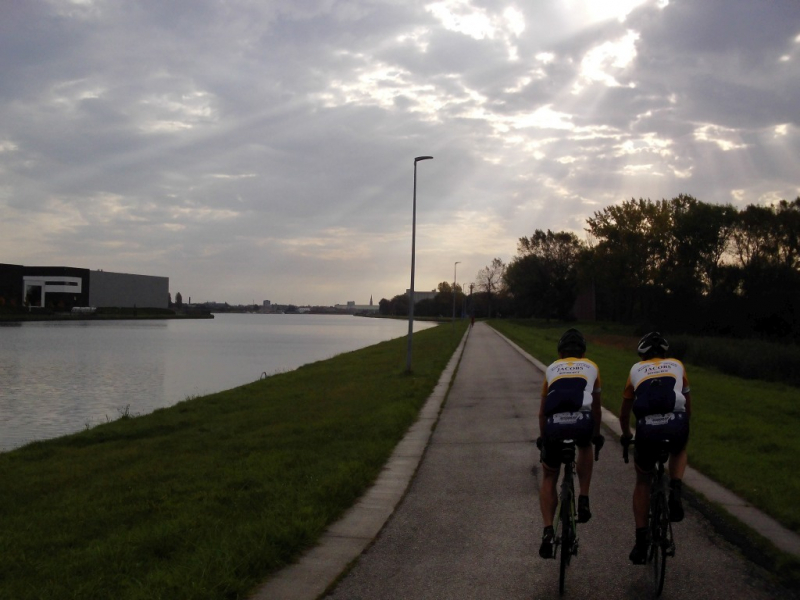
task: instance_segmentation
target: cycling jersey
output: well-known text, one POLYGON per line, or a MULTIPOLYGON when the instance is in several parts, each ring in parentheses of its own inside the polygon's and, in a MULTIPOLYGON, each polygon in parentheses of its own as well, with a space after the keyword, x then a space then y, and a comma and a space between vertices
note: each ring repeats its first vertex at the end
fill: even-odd
POLYGON ((685 394, 690 392, 689 383, 683 365, 679 360, 673 359, 652 358, 635 364, 631 369, 623 394, 624 399, 633 400, 632 410, 637 419, 652 415, 685 412, 686 400, 685 394))
POLYGON ((542 401, 544 405, 544 414, 549 417, 557 413, 584 411, 590 411, 592 403, 592 394, 601 392, 599 369, 595 363, 585 358, 563 358, 555 361, 546 369, 542 392, 542 401))

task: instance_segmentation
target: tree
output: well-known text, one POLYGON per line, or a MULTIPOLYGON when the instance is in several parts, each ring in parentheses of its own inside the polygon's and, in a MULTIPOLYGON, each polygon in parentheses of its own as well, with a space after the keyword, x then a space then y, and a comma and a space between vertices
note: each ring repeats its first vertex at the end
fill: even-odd
POLYGON ((379 306, 380 314, 386 315, 399 316, 408 315, 408 294, 401 294, 393 297, 390 301, 383 299, 380 301, 379 306))
POLYGON ((777 220, 779 224, 779 238, 778 259, 787 266, 795 270, 800 269, 800 195, 792 203, 782 200, 776 208, 777 220))
POLYGON ((478 289, 486 294, 488 303, 488 315, 491 319, 493 302, 497 295, 505 290, 504 274, 506 267, 501 258, 494 258, 492 263, 479 271, 477 275, 476 282, 478 289))
POLYGON ((651 247, 649 241, 658 237, 651 234, 652 226, 647 220, 658 221, 654 218, 648 219, 648 212, 652 212, 652 202, 632 199, 619 205, 611 206, 594 213, 594 217, 587 220, 587 231, 597 243, 593 250, 589 268, 595 273, 600 311, 605 318, 626 321, 632 320, 637 312, 637 305, 641 302, 642 288, 652 278, 656 249, 651 247))
POLYGON ((659 314, 665 306, 671 307, 676 303, 666 298, 680 289, 684 302, 698 293, 698 271, 702 256, 712 256, 719 240, 720 230, 704 224, 700 215, 705 212, 693 197, 682 195, 668 201, 632 200, 603 209, 587 220, 587 231, 596 242, 588 267, 594 274, 597 285, 599 312, 602 317, 622 321, 645 320, 651 315, 659 314), (704 236, 711 236, 710 250, 702 251, 703 244, 697 241, 704 236))
POLYGON ((798 240, 800 236, 800 198, 790 203, 784 200, 774 206, 749 205, 741 212, 732 233, 732 244, 733 252, 738 261, 730 270, 730 276, 734 278, 735 292, 739 298, 740 312, 746 315, 752 332, 773 337, 800 338, 800 324, 796 314, 797 308, 800 304, 800 263, 798 259, 798 240))
MULTIPOLYGON (((603 209, 587 220, 587 230, 595 243, 586 256, 583 272, 590 273, 596 282, 597 312, 600 318, 699 332, 800 337, 800 321, 795 314, 800 301, 800 197, 792 202, 782 201, 772 206, 750 205, 741 211, 730 205, 708 205, 686 194, 667 201, 633 200, 603 209)), ((523 250, 537 245, 529 240, 523 240, 523 250)))
POLYGON ((175 304, 178 309, 182 308, 182 296, 180 292, 179 291, 176 295, 175 300, 175 304))
POLYGON ((531 316, 566 319, 571 315, 577 294, 577 279, 579 259, 586 248, 574 233, 536 230, 532 236, 520 238, 518 246, 518 254, 507 267, 504 278, 516 315, 526 317, 531 316))
POLYGON ((673 240, 671 273, 667 277, 667 288, 672 292, 687 299, 710 293, 717 285, 722 275, 721 271, 723 260, 736 220, 737 210, 730 205, 714 205, 701 202, 688 195, 681 195, 672 200, 673 216, 672 236, 673 240))

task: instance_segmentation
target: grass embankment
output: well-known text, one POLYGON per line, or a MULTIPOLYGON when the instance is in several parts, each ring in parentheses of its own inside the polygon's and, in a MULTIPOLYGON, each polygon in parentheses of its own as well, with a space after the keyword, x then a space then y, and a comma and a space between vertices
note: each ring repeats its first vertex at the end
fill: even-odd
POLYGON ((123 599, 242 599, 270 574, 298 556, 370 486, 431 392, 467 327, 460 323, 455 327, 437 327, 414 334, 413 375, 405 375, 405 337, 309 365, 225 392, 192 399, 145 416, 121 419, 74 435, 32 444, 0 456, 0 598, 28 599, 108 598, 123 599))
MULTIPOLYGON (((796 457, 800 455, 800 389, 785 384, 743 378, 721 373, 717 369, 702 367, 685 362, 692 390, 693 407, 689 453, 691 465, 775 518, 794 531, 800 533, 800 514, 797 509, 797 500, 800 496, 800 479, 797 475, 796 457)), ((639 337, 617 326, 582 322, 578 326, 587 337, 588 347, 587 355, 600 367, 603 387, 603 406, 619 415, 623 390, 630 368, 638 359, 635 350, 639 337)), ((565 329, 576 325, 522 320, 516 321, 494 320, 489 323, 546 365, 557 358, 557 341, 565 329)), ((771 353, 783 352, 783 345, 771 344, 771 353)), ((800 561, 788 561, 794 563, 795 575, 800 579, 800 561)), ((762 352, 768 344, 760 342, 762 352)), ((691 356, 691 348, 684 351, 691 356)))

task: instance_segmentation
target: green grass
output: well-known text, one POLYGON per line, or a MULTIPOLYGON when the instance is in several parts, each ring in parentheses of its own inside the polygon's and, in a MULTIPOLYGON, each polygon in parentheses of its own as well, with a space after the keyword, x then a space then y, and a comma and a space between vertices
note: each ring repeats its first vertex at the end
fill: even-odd
POLYGON ((122 599, 243 599, 267 576, 296 558, 370 486, 434 387, 466 328, 459 323, 454 333, 449 325, 414 334, 413 375, 405 374, 405 337, 309 365, 222 393, 192 399, 145 416, 124 418, 74 435, 32 444, 0 456, 0 598, 29 599, 109 598, 122 599))

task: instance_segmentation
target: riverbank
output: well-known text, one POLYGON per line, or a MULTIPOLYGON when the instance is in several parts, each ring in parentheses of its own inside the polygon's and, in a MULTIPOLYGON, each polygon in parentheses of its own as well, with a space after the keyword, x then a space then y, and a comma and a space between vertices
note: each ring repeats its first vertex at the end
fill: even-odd
POLYGON ((0 596, 18 599, 80 597, 217 599, 243 597, 267 576, 298 556, 372 484, 398 441, 413 422, 462 337, 467 324, 437 327, 414 334, 412 375, 405 374, 406 338, 399 338, 283 373, 228 391, 192 399, 141 417, 124 416, 116 421, 70 436, 34 443, 0 455, 0 478, 15 484, 0 487, 0 553, 0 596))
POLYGON ((114 320, 152 320, 175 319, 213 319, 215 315, 205 312, 176 312, 169 309, 158 310, 150 309, 99 309, 94 312, 80 312, 72 313, 43 311, 21 312, 0 312, 0 323, 52 321, 91 321, 114 320))

